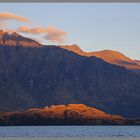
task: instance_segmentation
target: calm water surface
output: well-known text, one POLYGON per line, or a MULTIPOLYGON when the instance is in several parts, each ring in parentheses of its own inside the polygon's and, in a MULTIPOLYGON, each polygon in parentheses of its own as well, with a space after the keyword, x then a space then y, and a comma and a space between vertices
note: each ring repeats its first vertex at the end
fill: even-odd
POLYGON ((0 127, 0 137, 140 137, 140 126, 15 126, 7 127, 3 126, 5 127, 0 127))

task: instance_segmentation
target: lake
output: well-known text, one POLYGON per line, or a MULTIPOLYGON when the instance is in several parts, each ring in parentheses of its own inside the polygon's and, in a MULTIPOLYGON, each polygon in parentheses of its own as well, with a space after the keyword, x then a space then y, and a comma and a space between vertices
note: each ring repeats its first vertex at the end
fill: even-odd
POLYGON ((0 130, 0 137, 140 137, 140 126, 9 126, 11 127, 4 126, 2 127, 1 125, 0 130))

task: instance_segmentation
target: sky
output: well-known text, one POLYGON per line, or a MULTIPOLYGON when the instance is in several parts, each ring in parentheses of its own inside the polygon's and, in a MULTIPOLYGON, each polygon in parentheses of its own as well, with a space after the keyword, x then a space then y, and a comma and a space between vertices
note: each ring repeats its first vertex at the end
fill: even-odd
POLYGON ((115 50, 121 52, 131 58, 140 60, 140 3, 0 3, 0 28, 1 28, 10 32, 12 31, 16 31, 25 36, 30 37, 44 44, 53 44, 55 45, 60 44, 65 45, 77 44, 83 50, 88 52, 93 51, 106 50, 104 49, 115 50))

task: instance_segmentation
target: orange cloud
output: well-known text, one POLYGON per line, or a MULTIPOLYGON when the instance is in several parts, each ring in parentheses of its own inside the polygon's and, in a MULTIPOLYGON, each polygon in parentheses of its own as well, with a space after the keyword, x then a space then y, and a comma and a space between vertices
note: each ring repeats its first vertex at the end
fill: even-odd
POLYGON ((0 19, 3 20, 15 20, 23 22, 29 22, 29 19, 26 18, 12 13, 6 12, 1 12, 0 15, 0 19))
POLYGON ((43 38, 52 42, 56 42, 61 43, 66 40, 67 33, 64 31, 60 29, 56 28, 52 26, 46 27, 37 27, 31 28, 24 26, 22 26, 18 28, 17 31, 20 32, 34 34, 44 34, 45 36, 43 38))
POLYGON ((31 33, 31 29, 30 28, 25 26, 22 26, 18 28, 17 31, 20 32, 27 33, 31 33))
POLYGON ((30 28, 26 26, 22 26, 18 28, 17 31, 25 33, 36 34, 42 34, 47 33, 47 28, 43 27, 38 27, 30 28))
POLYGON ((56 28, 52 26, 49 26, 47 29, 47 34, 43 37, 46 39, 52 42, 57 42, 61 43, 65 41, 66 39, 67 33, 64 31, 56 28))
POLYGON ((6 29, 5 31, 11 34, 12 33, 16 31, 13 29, 6 29))

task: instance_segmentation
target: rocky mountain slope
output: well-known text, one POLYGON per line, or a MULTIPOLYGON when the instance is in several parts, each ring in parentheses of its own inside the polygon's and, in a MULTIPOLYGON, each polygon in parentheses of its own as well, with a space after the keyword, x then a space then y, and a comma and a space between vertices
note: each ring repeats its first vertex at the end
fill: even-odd
POLYGON ((65 46, 60 46, 60 47, 76 53, 80 55, 89 57, 94 56, 100 58, 109 63, 117 65, 122 66, 133 71, 138 74, 140 74, 140 61, 136 60, 133 60, 121 53, 116 51, 110 50, 105 50, 94 52, 85 52, 80 49, 77 45, 67 45, 65 46))
MULTIPOLYGON (((0 112, 9 111, 24 110, 30 108, 39 107, 43 107, 47 105, 58 104, 77 104, 81 103, 86 105, 95 107, 104 111, 111 114, 116 114, 121 115, 125 117, 140 117, 140 85, 139 87, 140 80, 140 76, 122 67, 108 63, 96 57, 90 57, 82 56, 57 46, 43 46, 37 47, 36 42, 30 39, 27 39, 30 44, 24 47, 23 43, 25 38, 20 35, 20 43, 23 45, 19 45, 17 39, 14 39, 15 43, 11 45, 11 43, 3 44, 3 39, 0 45, 0 112)), ((9 37, 13 39, 14 34, 10 34, 9 37)))

